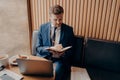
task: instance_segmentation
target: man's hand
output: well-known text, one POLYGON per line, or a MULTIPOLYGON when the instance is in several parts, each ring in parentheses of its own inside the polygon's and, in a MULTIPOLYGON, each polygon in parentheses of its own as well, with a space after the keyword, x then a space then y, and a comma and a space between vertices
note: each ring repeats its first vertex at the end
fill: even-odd
POLYGON ((63 47, 62 46, 61 44, 57 44, 57 45, 50 47, 49 50, 51 52, 53 56, 54 57, 58 58, 63 55, 64 51, 61 51, 63 47))
POLYGON ((63 52, 61 52, 50 50, 51 54, 52 52, 52 57, 58 58, 64 54, 64 50, 63 52))

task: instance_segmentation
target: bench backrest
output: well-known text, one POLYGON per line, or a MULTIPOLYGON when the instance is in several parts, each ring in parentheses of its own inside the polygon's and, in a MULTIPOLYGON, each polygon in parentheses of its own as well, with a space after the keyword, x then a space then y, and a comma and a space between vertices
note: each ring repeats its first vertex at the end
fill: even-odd
POLYGON ((109 70, 117 72, 120 72, 120 43, 118 43, 106 41, 94 39, 90 39, 90 37, 87 41, 87 42, 84 49, 84 57, 85 67, 101 68, 102 69, 109 70))
POLYGON ((82 65, 83 63, 83 51, 84 41, 84 37, 78 36, 74 36, 74 40, 73 53, 72 62, 72 66, 80 67, 84 66, 82 65))

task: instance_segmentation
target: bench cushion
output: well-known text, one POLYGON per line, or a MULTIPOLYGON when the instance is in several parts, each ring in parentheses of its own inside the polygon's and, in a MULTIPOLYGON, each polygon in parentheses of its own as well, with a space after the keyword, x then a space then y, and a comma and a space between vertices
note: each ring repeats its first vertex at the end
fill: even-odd
POLYGON ((85 66, 87 67, 91 67, 96 68, 108 70, 118 72, 120 72, 120 43, 112 42, 105 41, 101 40, 93 39, 88 38, 87 42, 85 46, 85 53, 84 55, 85 59, 84 63, 85 61, 85 66))
POLYGON ((102 69, 98 68, 100 69, 96 68, 89 68, 91 67, 87 68, 87 71, 91 79, 92 80, 120 80, 120 73, 110 71, 102 69))

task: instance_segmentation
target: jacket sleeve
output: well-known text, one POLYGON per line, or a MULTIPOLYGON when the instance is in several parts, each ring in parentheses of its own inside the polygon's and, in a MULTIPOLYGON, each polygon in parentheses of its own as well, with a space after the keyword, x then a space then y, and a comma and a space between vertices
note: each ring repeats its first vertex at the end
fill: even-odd
POLYGON ((70 60, 73 54, 73 50, 74 40, 74 36, 73 29, 71 27, 68 32, 69 33, 67 39, 68 40, 66 44, 67 46, 65 47, 70 46, 71 46, 73 47, 65 51, 64 55, 62 56, 65 60, 66 59, 70 60))
POLYGON ((42 37, 43 32, 42 28, 44 28, 44 26, 41 26, 38 33, 37 37, 36 50, 37 54, 35 55, 40 56, 46 58, 47 58, 51 57, 51 53, 47 50, 45 49, 49 47, 50 46, 44 46, 43 41, 43 35, 42 37))

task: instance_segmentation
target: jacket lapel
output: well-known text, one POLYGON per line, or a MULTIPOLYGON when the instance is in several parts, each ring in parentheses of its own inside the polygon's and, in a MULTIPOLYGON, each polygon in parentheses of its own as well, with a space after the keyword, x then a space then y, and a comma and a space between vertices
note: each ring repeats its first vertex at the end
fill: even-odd
POLYGON ((62 24, 61 27, 60 39, 59 43, 63 43, 62 42, 64 35, 64 26, 62 24))
POLYGON ((51 40, 50 33, 51 29, 50 31, 51 27, 49 23, 47 29, 46 33, 47 31, 47 36, 48 44, 51 45, 51 40))

